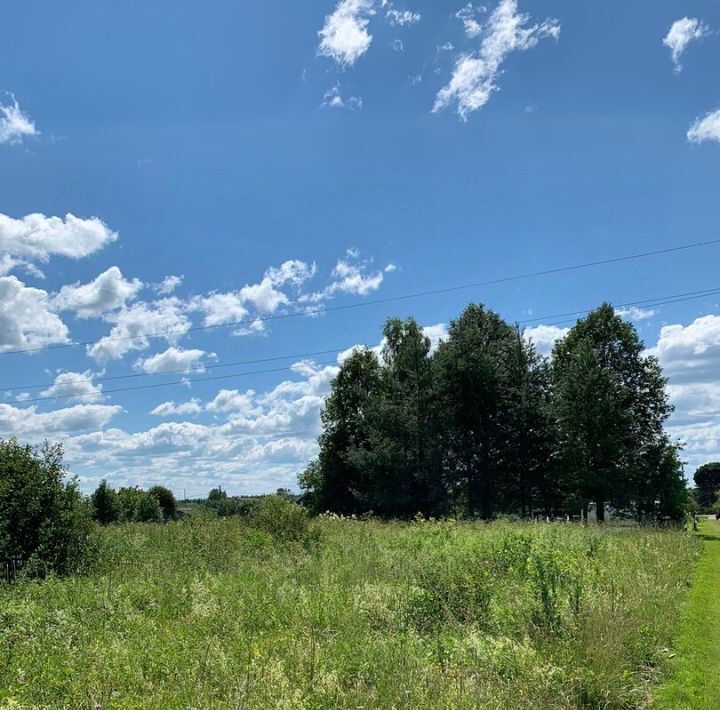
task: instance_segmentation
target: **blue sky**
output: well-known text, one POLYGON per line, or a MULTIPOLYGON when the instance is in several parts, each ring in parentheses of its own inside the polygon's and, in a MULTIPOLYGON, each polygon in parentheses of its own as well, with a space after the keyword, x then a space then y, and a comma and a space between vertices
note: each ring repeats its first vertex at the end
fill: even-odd
MULTIPOLYGON (((567 324, 543 317, 589 308, 606 299, 618 304, 719 287, 720 245, 438 296, 267 321, 260 318, 342 305, 719 238, 720 98, 715 75, 720 59, 720 4, 716 1, 593 4, 554 0, 496 0, 486 3, 362 0, 261 3, 78 0, 72 3, 26 1, 2 8, 8 35, 0 53, 0 388, 0 434, 34 442, 47 438, 65 440, 68 462, 88 491, 104 476, 116 485, 162 483, 195 496, 220 483, 231 493, 253 493, 290 485, 315 451, 319 412, 337 363, 336 353, 225 368, 221 365, 377 343, 386 316, 414 314, 436 338, 469 300, 483 301, 510 320, 538 319, 527 332, 545 352, 567 324), (178 381, 184 368, 193 383, 120 392, 111 389, 178 381), (288 369, 205 382, 208 377, 280 368, 288 369), (170 329, 168 338, 130 337, 170 329), (57 347, 104 339, 89 346, 57 347)), ((670 431, 687 442, 688 471, 720 454, 720 295, 627 313, 666 369, 677 410, 670 431)))

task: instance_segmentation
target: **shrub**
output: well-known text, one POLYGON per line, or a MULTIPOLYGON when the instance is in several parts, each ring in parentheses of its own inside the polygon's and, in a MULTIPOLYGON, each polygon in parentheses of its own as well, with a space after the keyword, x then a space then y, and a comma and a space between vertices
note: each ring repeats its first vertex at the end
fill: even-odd
POLYGON ((163 514, 159 503, 157 497, 137 487, 120 488, 117 494, 121 510, 121 519, 127 522, 162 522, 163 518, 163 514))
POLYGON ((79 491, 75 479, 65 480, 66 471, 62 463, 63 451, 61 445, 46 444, 39 453, 30 446, 22 446, 14 438, 7 441, 0 440, 0 561, 7 576, 13 578, 18 571, 30 576, 43 576, 49 573, 65 574, 81 570, 87 561, 91 545, 91 521, 90 510, 79 491))
POLYGON ((158 485, 149 489, 148 493, 157 499, 161 509, 163 517, 166 521, 175 519, 177 516, 177 506, 175 496, 168 488, 158 485))
POLYGON ((117 494, 113 488, 109 486, 106 480, 102 480, 95 491, 91 496, 91 504, 94 519, 100 524, 105 525, 118 521, 121 514, 121 509, 117 494))
POLYGON ((305 509, 281 496, 271 495, 262 499, 251 511, 248 516, 248 520, 251 526, 264 530, 280 541, 293 542, 308 544, 317 540, 317 536, 311 529, 308 513, 305 509))

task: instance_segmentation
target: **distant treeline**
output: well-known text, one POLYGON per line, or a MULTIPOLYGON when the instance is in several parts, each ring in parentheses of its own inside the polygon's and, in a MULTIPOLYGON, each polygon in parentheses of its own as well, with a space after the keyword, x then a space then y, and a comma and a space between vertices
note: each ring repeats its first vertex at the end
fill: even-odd
POLYGON ((541 357, 519 329, 481 305, 471 305, 451 324, 448 336, 433 353, 428 339, 414 319, 386 321, 381 357, 368 349, 359 349, 343 362, 323 411, 319 456, 300 477, 305 504, 315 510, 351 514, 373 513, 384 517, 451 516, 490 518, 499 514, 578 514, 594 502, 599 520, 604 520, 608 505, 643 520, 682 519, 687 497, 678 445, 670 441, 663 427, 672 410, 658 360, 645 354, 635 327, 618 316, 609 304, 604 304, 579 321, 555 346, 551 359, 541 357))

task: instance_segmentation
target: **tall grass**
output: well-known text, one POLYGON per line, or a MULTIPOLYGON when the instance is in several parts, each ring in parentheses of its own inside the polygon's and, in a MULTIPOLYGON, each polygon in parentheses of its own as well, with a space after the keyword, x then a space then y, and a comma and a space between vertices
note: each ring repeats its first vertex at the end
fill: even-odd
POLYGON ((595 529, 559 524, 459 524, 447 522, 384 523, 329 519, 313 521, 307 538, 297 541, 241 519, 205 520, 159 525, 129 525, 103 529, 101 562, 92 575, 0 587, 0 707, 137 708, 625 708, 641 706, 667 652, 680 600, 686 591, 696 549, 693 539, 681 532, 628 529, 595 529))

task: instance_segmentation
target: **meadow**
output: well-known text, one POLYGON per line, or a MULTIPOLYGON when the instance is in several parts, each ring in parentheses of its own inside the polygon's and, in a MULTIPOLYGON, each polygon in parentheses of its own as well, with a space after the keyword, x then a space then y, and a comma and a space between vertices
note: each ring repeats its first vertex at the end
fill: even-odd
POLYGON ((88 574, 0 584, 0 708, 111 708, 641 708, 667 667, 679 609, 687 593, 700 542, 682 531, 537 523, 380 522, 320 517, 295 530, 239 519, 194 517, 176 523, 114 525, 100 530, 94 565, 88 574))

